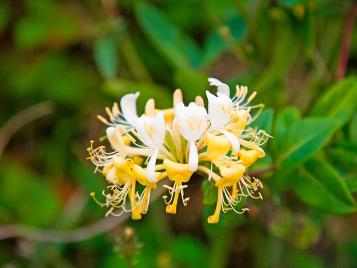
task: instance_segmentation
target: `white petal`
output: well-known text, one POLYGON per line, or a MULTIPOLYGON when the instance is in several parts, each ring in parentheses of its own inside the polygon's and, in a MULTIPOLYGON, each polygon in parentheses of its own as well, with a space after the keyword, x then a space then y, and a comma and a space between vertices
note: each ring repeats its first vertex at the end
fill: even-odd
POLYGON ((174 114, 175 117, 178 122, 184 120, 185 112, 185 108, 186 108, 182 102, 178 102, 180 103, 177 103, 175 107, 174 114))
POLYGON ((221 94, 217 97, 212 94, 208 91, 206 91, 206 93, 208 100, 208 116, 211 123, 211 129, 217 130, 218 129, 223 129, 228 122, 230 121, 232 112, 233 104, 230 98, 225 95, 221 94))
POLYGON ((157 148, 150 157, 148 164, 146 168, 146 174, 148 181, 152 182, 156 182, 157 180, 155 173, 155 168, 156 162, 158 155, 159 150, 157 148))
POLYGON ((229 97, 230 95, 230 90, 228 85, 215 78, 208 78, 208 80, 211 86, 216 86, 219 93, 223 94, 229 97))
POLYGON ((137 119, 135 128, 139 139, 147 146, 151 148, 160 148, 164 141, 166 133, 166 127, 165 122, 164 115, 162 112, 154 116, 149 116, 143 115, 137 119))
POLYGON ((153 123, 152 127, 153 131, 153 145, 157 148, 161 147, 164 142, 166 134, 166 125, 165 121, 164 114, 163 112, 159 112, 153 119, 153 123))
POLYGON ((181 134, 186 140, 190 141, 194 141, 200 138, 207 127, 207 123, 208 119, 207 112, 205 108, 196 104, 197 103, 191 102, 188 106, 184 106, 182 102, 177 105, 175 111, 175 120, 178 125, 181 134))
POLYGON ((120 105, 124 116, 127 121, 130 125, 134 126, 137 119, 138 118, 137 113, 136 105, 137 97, 138 99, 140 93, 138 91, 137 93, 133 93, 124 95, 121 99, 120 101, 120 105))
POLYGON ((151 118, 147 116, 143 115, 141 117, 137 119, 135 125, 135 129, 140 140, 142 142, 147 146, 150 147, 152 147, 152 140, 148 134, 147 130, 150 128, 151 128, 151 118))
POLYGON ((240 143, 237 137, 233 134, 225 130, 221 130, 221 131, 229 140, 232 146, 233 153, 236 154, 237 154, 240 149, 240 143))
POLYGON ((189 158, 188 162, 189 170, 195 172, 197 170, 198 166, 198 151, 194 141, 191 141, 189 146, 189 158))
POLYGON ((123 148, 124 144, 123 145, 121 135, 119 131, 116 127, 108 127, 106 130, 106 134, 109 141, 114 150, 120 151, 123 148))

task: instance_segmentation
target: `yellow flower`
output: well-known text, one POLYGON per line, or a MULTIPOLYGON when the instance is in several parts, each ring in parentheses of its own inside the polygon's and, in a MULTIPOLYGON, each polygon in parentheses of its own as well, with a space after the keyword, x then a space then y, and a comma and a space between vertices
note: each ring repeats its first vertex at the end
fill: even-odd
POLYGON ((167 205, 166 212, 172 214, 176 214, 177 204, 180 193, 181 195, 183 204, 186 206, 189 199, 184 197, 184 190, 187 186, 182 184, 188 182, 191 177, 193 173, 190 169, 188 164, 182 164, 178 163, 165 159, 163 163, 169 179, 174 182, 172 187, 165 185, 165 187, 169 190, 170 198, 167 202, 167 196, 163 196, 167 205))

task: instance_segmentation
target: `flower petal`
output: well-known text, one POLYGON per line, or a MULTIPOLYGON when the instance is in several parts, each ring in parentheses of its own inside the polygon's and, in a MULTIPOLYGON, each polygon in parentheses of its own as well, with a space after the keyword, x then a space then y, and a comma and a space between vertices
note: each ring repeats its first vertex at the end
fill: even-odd
POLYGON ((196 145, 194 141, 190 141, 189 154, 189 158, 188 162, 189 170, 195 172, 197 170, 198 166, 198 151, 196 145))
POLYGON ((153 119, 153 123, 152 127, 153 131, 153 145, 157 148, 161 147, 164 142, 166 134, 166 125, 165 121, 164 114, 163 112, 159 112, 153 119))
POLYGON ((230 98, 225 95, 217 93, 219 94, 219 96, 215 96, 208 91, 206 91, 206 93, 208 100, 208 116, 211 123, 211 129, 215 130, 218 129, 223 129, 225 126, 231 119, 232 114, 233 104, 230 98))
POLYGON ((109 141, 114 150, 120 151, 125 145, 123 142, 121 135, 119 131, 118 127, 108 127, 106 130, 106 134, 109 141))
POLYGON ((182 102, 181 102, 176 105, 175 112, 175 120, 178 125, 181 134, 186 140, 191 141, 195 141, 200 138, 203 134, 207 127, 208 116, 205 108, 196 104, 197 103, 191 102, 188 106, 184 106, 182 102))
POLYGON ((223 94, 229 97, 230 95, 230 90, 228 85, 215 78, 208 78, 208 80, 211 86, 216 86, 219 93, 223 94))
POLYGON ((138 117, 137 114, 136 104, 137 98, 138 98, 140 93, 138 91, 137 93, 133 93, 124 95, 121 99, 120 101, 120 105, 124 116, 127 121, 130 125, 134 126, 138 117))
POLYGON ((137 119, 135 127, 139 139, 147 146, 151 148, 156 148, 156 149, 161 147, 164 141, 166 133, 166 125, 164 117, 164 114, 161 112, 155 116, 149 116, 143 115, 137 119))
POLYGON ((237 137, 233 134, 225 130, 220 130, 229 140, 232 146, 233 153, 236 154, 239 152, 240 148, 240 143, 237 137))
POLYGON ((156 162, 158 155, 159 151, 157 148, 150 157, 148 164, 146 168, 146 174, 148 181, 153 182, 157 182, 157 179, 155 173, 155 168, 156 162))

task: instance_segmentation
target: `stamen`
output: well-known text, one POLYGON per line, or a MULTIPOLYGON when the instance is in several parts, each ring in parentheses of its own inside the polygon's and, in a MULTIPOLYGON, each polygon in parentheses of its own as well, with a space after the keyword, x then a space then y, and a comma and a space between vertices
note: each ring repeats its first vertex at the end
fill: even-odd
POLYGON ((118 117, 120 114, 119 106, 117 102, 114 102, 113 105, 112 110, 114 117, 118 117))
POLYGON ((107 125, 111 125, 110 124, 107 120, 108 119, 106 119, 102 116, 101 115, 97 115, 97 119, 103 123, 107 125))

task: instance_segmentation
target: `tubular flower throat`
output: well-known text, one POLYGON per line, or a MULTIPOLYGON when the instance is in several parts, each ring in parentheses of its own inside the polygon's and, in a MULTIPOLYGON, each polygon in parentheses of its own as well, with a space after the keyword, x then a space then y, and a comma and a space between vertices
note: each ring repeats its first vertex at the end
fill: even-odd
POLYGON ((260 191, 263 187, 261 181, 248 175, 247 170, 260 158, 266 156, 262 146, 271 137, 265 132, 249 126, 255 120, 264 107, 262 104, 254 105, 249 104, 255 98, 256 92, 247 97, 247 86, 236 86, 236 92, 231 99, 229 86, 214 78, 208 78, 210 85, 217 88, 216 95, 206 91, 208 102, 206 111, 203 99, 199 96, 185 107, 181 90, 176 90, 173 95, 173 107, 165 110, 160 110, 155 107, 155 102, 152 98, 147 101, 144 114, 139 116, 135 105, 140 93, 128 94, 121 98, 120 106, 115 102, 111 108, 106 107, 107 118, 99 115, 98 119, 107 126, 106 133, 111 149, 107 150, 105 146, 94 147, 93 140, 88 148, 89 158, 95 166, 95 171, 103 174, 108 183, 107 189, 103 191, 104 201, 100 202, 92 192, 91 195, 98 204, 108 209, 106 215, 118 216, 130 211, 133 220, 141 219, 143 215, 147 213, 149 207, 151 192, 157 188, 160 181, 165 179, 169 184, 162 186, 168 190, 163 197, 167 213, 176 214, 178 203, 182 201, 183 205, 187 206, 189 198, 185 196, 185 191, 192 176, 196 172, 202 175, 215 185, 217 196, 216 206, 213 214, 207 218, 209 223, 215 223, 219 221, 221 211, 225 213, 230 210, 240 214, 246 212, 249 208, 242 208, 241 202, 247 198, 262 199, 260 191))

